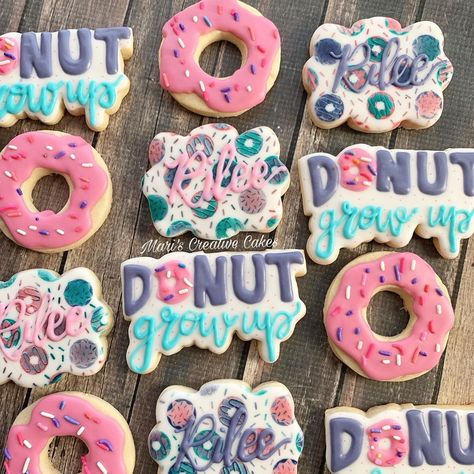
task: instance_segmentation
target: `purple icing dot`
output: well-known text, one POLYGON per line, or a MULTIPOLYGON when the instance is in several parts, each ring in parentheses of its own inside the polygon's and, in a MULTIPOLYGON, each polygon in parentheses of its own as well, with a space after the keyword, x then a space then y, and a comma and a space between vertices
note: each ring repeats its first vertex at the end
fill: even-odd
POLYGON ((365 273, 370 273, 371 272, 370 268, 365 268, 364 272, 365 270, 365 273))
POLYGON ((87 201, 82 201, 80 204, 80 208, 82 209, 86 208, 88 204, 87 201))
POLYGON ((416 279, 418 278, 414 278, 411 280, 411 284, 416 284, 418 280, 416 279))
POLYGON ((354 332, 356 335, 360 334, 360 328, 356 327, 354 330, 354 332))
POLYGON ((350 316, 354 313, 353 312, 352 310, 348 310, 346 313, 346 316, 350 316))

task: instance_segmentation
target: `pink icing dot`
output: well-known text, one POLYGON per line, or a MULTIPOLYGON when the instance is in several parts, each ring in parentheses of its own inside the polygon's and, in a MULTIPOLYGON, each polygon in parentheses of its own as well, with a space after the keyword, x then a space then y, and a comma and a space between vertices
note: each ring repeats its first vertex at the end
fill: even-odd
POLYGON ((419 95, 416 100, 416 109, 420 116, 427 119, 431 119, 437 116, 442 110, 443 104, 442 99, 439 95, 432 91, 427 91, 429 92, 424 92, 419 95))
POLYGON ((174 400, 168 408, 167 413, 168 420, 174 428, 184 428, 193 415, 194 413, 194 408, 191 402, 184 400, 174 400))
POLYGON ((294 422, 294 412, 293 407, 290 401, 287 396, 283 396, 276 399, 273 403, 271 407, 271 411, 272 417, 276 423, 284 426, 288 426, 294 422))

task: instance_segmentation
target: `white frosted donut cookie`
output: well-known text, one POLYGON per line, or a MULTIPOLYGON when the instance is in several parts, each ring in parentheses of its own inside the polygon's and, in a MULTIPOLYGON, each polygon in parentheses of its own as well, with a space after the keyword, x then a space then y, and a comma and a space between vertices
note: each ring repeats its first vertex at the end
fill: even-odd
POLYGON ((391 18, 376 17, 357 21, 350 29, 336 24, 324 24, 317 29, 312 38, 310 46, 310 58, 303 69, 303 82, 308 94, 307 109, 312 120, 319 127, 327 129, 336 127, 347 121, 349 126, 360 131, 370 133, 387 132, 398 127, 422 129, 432 126, 440 117, 443 109, 443 91, 448 85, 453 75, 453 67, 443 51, 444 41, 443 33, 435 23, 424 21, 402 28, 399 22, 391 18))
POLYGON ((281 42, 278 30, 274 24, 254 8, 240 1, 234 0, 201 0, 176 15, 166 23, 163 29, 163 39, 160 49, 160 79, 162 87, 169 91, 181 105, 198 114, 214 117, 225 117, 239 115, 262 102, 277 78, 280 66, 281 42), (212 76, 203 71, 199 64, 199 59, 206 46, 219 41, 229 41, 238 47, 242 56, 242 66, 229 77, 221 78, 212 76))
POLYGON ((389 404, 372 408, 366 412, 350 407, 338 407, 326 411, 326 457, 328 469, 331 473, 346 474, 381 474, 385 473, 402 474, 447 474, 472 472, 474 465, 474 452, 472 448, 474 424, 474 406, 427 405, 423 406, 389 404))
POLYGON ((204 384, 198 391, 183 386, 171 386, 164 390, 160 396, 156 408, 156 416, 157 424, 150 434, 148 443, 150 454, 159 466, 159 473, 181 473, 212 472, 226 474, 266 473, 271 474, 297 474, 298 460, 303 449, 304 439, 303 433, 295 417, 293 397, 285 386, 276 382, 269 382, 261 385, 252 390, 248 384, 238 380, 218 380, 204 384))
POLYGON ((40 131, 24 133, 12 139, 0 153, 2 157, 0 161, 0 228, 6 236, 21 246, 40 252, 51 253, 60 252, 78 247, 92 236, 101 226, 109 214, 112 201, 112 185, 107 166, 98 152, 88 143, 80 137, 59 132, 40 131), (53 174, 61 174, 69 185, 70 193, 68 201, 63 209, 57 213, 50 210, 39 211, 35 206, 32 199, 33 189, 41 178, 53 174))
POLYGON ((55 436, 70 436, 80 439, 87 447, 89 452, 82 457, 82 474, 133 474, 135 462, 135 446, 129 426, 121 414, 111 405, 98 397, 78 392, 61 392, 43 397, 28 407, 19 414, 10 430, 4 452, 6 473, 11 474, 21 473, 36 474, 60 474, 48 458, 48 449, 55 436))
POLYGON ((164 237, 174 237, 189 231, 201 239, 215 240, 229 238, 242 231, 270 233, 280 223, 283 212, 281 198, 288 188, 290 181, 289 171, 280 160, 280 144, 274 132, 269 127, 259 127, 240 134, 235 128, 226 124, 207 124, 195 129, 187 136, 180 136, 173 133, 159 133, 150 144, 149 156, 152 167, 144 177, 142 187, 148 202, 154 226, 164 237))
POLYGON ((449 333, 454 323, 454 312, 447 289, 432 267, 420 257, 413 253, 375 252, 357 258, 341 270, 332 283, 327 293, 324 308, 324 321, 330 345, 337 357, 359 374, 369 378, 381 381, 403 381, 418 377, 429 371, 439 363, 448 339, 449 333), (367 321, 367 309, 373 296, 382 291, 392 291, 400 296, 410 317, 407 327, 398 336, 386 337, 375 334, 367 321))
POLYGON ((0 127, 10 127, 20 119, 29 117, 50 125, 58 123, 63 116, 65 107, 72 115, 85 115, 88 126, 95 131, 102 131, 107 127, 110 115, 115 113, 119 108, 123 99, 129 91, 130 83, 124 72, 124 59, 129 59, 133 51, 132 29, 125 27, 91 29, 86 28, 37 33, 8 33, 0 36, 0 81, 2 85, 2 95, 0 99, 0 127))
POLYGON ((93 272, 85 268, 75 268, 61 275, 53 271, 42 269, 27 270, 16 274, 7 281, 0 283, 0 385, 11 380, 17 384, 26 387, 40 387, 58 382, 67 373, 84 376, 92 375, 100 371, 106 360, 108 345, 106 337, 113 326, 113 313, 102 297, 101 283, 93 272))
POLYGON ((185 347, 193 345, 221 354, 227 350, 235 333, 245 341, 258 340, 260 354, 265 361, 273 363, 279 358, 280 344, 291 336, 298 321, 304 316, 306 309, 298 294, 296 278, 306 273, 304 253, 300 250, 272 250, 262 252, 227 252, 210 254, 177 252, 168 254, 159 259, 140 257, 125 261, 122 265, 123 305, 125 318, 131 321, 129 332, 130 344, 127 353, 128 364, 132 371, 139 373, 149 373, 157 367, 162 354, 173 355, 185 347))

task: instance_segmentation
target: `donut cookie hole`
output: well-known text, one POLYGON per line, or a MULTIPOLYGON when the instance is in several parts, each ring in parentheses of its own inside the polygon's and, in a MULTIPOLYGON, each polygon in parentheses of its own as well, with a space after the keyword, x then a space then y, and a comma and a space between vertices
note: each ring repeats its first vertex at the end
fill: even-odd
POLYGON ((406 309, 406 303, 400 293, 391 288, 381 288, 374 296, 366 310, 366 318, 369 325, 376 336, 383 339, 391 339, 395 340, 401 338, 401 336, 407 329, 410 323, 413 323, 412 319, 406 309))
POLYGON ((22 190, 25 195, 31 196, 27 203, 28 207, 33 211, 39 211, 50 210, 58 214, 67 207, 70 198, 71 190, 71 185, 66 176, 44 169, 38 170, 37 176, 32 177, 22 186, 22 190))
POLYGON ((217 78, 225 79, 230 77, 239 69, 244 66, 248 53, 245 44, 234 35, 219 31, 203 36, 200 45, 194 56, 197 64, 207 73, 217 78), (217 72, 213 71, 217 63, 221 66, 217 72))
POLYGON ((81 459, 83 456, 87 455, 88 451, 87 445, 79 438, 72 436, 57 436, 51 440, 51 442, 45 455, 43 455, 49 459, 43 461, 42 465, 46 466, 49 462, 49 469, 53 472, 65 472, 60 470, 59 465, 64 457, 64 454, 67 450, 68 454, 67 472, 76 473, 80 473, 83 467, 81 459))

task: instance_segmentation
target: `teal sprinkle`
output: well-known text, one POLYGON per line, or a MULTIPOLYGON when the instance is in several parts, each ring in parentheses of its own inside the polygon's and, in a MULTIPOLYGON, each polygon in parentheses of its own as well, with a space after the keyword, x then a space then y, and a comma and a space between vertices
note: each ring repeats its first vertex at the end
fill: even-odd
POLYGON ((87 281, 80 279, 69 281, 66 287, 64 294, 65 299, 70 306, 85 306, 90 303, 93 296, 93 289, 91 285, 87 281))
POLYGON ((13 275, 9 280, 4 282, 0 282, 0 289, 4 289, 10 287, 16 281, 17 275, 13 275))
POLYGON ((168 205, 166 201, 162 196, 155 195, 151 195, 147 197, 150 210, 152 219, 154 222, 163 220, 168 212, 168 205))
POLYGON ((101 332, 107 325, 107 323, 105 320, 107 315, 103 307, 100 306, 94 310, 92 315, 91 322, 92 329, 97 333, 101 332))
POLYGON ((173 237, 184 233, 188 231, 192 230, 192 224, 186 221, 174 221, 170 226, 166 232, 167 237, 173 237))
MULTIPOLYGON (((265 178, 266 180, 270 176, 274 169, 284 166, 283 164, 275 154, 266 158, 265 161, 268 167, 268 172, 265 178)), ((282 183, 288 178, 289 174, 287 170, 283 170, 271 178, 269 182, 270 184, 277 185, 282 183)))
POLYGON ((250 130, 237 137, 236 142, 236 146, 237 152, 241 155, 248 157, 249 156, 253 156, 257 154, 261 151, 263 144, 263 137, 259 133, 254 130, 250 130))
POLYGON ((39 270, 38 271, 38 276, 43 280, 47 282, 52 282, 57 281, 60 277, 52 272, 47 270, 41 269, 39 270))
POLYGON ((387 43, 383 38, 377 37, 372 37, 368 39, 367 44, 369 45, 371 53, 370 55, 370 59, 375 62, 380 62, 382 58, 385 47, 387 43), (375 47, 380 47, 380 51, 378 52, 374 52, 373 49, 375 47))
POLYGON ((413 50, 416 56, 417 55, 425 54, 431 62, 441 53, 441 49, 439 43, 437 39, 430 35, 421 35, 413 41, 413 50))
POLYGON ((222 239, 231 237, 241 231, 244 227, 241 221, 235 218, 228 217, 223 219, 217 224, 216 229, 216 235, 217 239, 222 239), (230 231, 232 232, 229 235, 228 232, 230 231))

